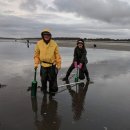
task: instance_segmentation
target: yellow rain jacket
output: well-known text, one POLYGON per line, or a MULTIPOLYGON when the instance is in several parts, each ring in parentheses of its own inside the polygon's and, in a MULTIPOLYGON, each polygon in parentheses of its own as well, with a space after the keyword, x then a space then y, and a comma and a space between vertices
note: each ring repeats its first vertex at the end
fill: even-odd
POLYGON ((58 69, 62 68, 61 67, 61 57, 59 53, 59 49, 57 43, 53 40, 51 39, 49 43, 47 44, 45 43, 43 39, 39 41, 38 41, 35 47, 34 56, 34 66, 38 66, 38 64, 40 64, 44 67, 49 67, 53 65, 51 64, 55 64, 58 69), (48 63, 43 63, 46 62, 48 63))

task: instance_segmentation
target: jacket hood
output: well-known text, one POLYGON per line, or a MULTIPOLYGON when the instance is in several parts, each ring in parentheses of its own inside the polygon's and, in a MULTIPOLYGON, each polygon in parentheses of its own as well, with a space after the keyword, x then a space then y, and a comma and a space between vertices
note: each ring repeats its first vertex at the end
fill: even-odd
POLYGON ((44 29, 41 33, 42 36, 46 34, 47 35, 51 35, 50 31, 48 29, 44 29))
POLYGON ((47 45, 50 41, 52 36, 50 32, 48 32, 50 31, 46 29, 42 31, 41 34, 42 38, 47 45), (47 41, 44 36, 45 35, 49 35, 50 37, 47 41))

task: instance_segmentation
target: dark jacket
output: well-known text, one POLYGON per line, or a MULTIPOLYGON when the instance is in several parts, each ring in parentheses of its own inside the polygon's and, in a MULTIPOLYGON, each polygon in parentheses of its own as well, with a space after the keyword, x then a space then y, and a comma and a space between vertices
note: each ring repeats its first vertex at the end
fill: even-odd
POLYGON ((85 47, 81 49, 77 46, 74 50, 74 60, 73 58, 74 63, 76 60, 78 64, 80 63, 84 63, 82 64, 87 63, 88 63, 87 56, 86 58, 87 52, 85 48, 85 47))

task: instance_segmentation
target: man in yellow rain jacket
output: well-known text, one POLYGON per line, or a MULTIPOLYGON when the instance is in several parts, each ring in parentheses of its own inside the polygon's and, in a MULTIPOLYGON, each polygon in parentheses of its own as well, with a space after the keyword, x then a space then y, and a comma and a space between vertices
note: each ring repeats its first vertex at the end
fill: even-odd
POLYGON ((56 92, 58 91, 57 80, 58 69, 62 68, 61 67, 61 58, 59 53, 59 49, 57 44, 53 39, 52 41, 52 36, 50 32, 47 30, 43 30, 45 31, 41 32, 42 39, 38 41, 35 47, 34 56, 34 67, 35 69, 38 68, 38 64, 40 64, 41 65, 40 72, 42 87, 41 91, 42 90, 44 94, 47 93, 47 81, 49 81, 49 92, 51 93, 56 92))

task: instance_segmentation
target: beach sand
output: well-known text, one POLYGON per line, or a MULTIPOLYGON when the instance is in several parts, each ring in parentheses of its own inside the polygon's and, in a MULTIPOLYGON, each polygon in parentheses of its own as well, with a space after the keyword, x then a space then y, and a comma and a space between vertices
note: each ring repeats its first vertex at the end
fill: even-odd
MULTIPOLYGON (((108 49, 113 50, 126 51, 130 51, 130 42, 116 42, 112 41, 114 42, 110 41, 112 42, 106 41, 102 42, 104 41, 94 41, 96 42, 85 41, 85 44, 86 48, 94 48, 94 44, 96 44, 97 48, 96 46, 96 49, 108 49)), ((75 47, 76 43, 76 40, 65 40, 67 41, 63 40, 64 41, 60 40, 58 41, 56 41, 60 47, 75 47)))

